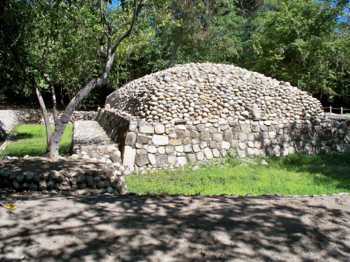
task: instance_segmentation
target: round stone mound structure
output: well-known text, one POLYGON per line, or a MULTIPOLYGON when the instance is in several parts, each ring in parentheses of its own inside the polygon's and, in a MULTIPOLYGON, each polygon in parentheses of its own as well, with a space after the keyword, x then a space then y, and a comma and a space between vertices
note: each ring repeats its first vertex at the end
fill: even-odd
POLYGON ((343 152, 350 149, 350 121, 329 119, 323 112, 320 102, 305 92, 286 83, 231 65, 203 63, 199 64, 192 63, 173 67, 132 81, 108 96, 105 107, 99 110, 97 120, 109 136, 118 146, 123 164, 130 170, 139 171, 162 168, 171 168, 223 158, 229 154, 233 154, 239 157, 280 156, 296 153, 316 154, 322 152, 343 152))
POLYGON ((249 71, 232 65, 204 63, 179 65, 166 70, 151 74, 131 82, 109 95, 105 102, 114 110, 151 122, 159 122, 164 123, 182 120, 189 122, 203 122, 214 119, 241 120, 270 120, 287 119, 291 120, 310 119, 315 117, 322 113, 322 108, 320 102, 305 92, 287 83, 276 80, 258 73, 249 71))

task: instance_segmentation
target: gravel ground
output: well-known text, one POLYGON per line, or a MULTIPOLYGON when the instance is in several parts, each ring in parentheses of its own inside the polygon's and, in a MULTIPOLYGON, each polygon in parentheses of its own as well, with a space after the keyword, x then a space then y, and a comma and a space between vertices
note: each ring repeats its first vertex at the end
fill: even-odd
POLYGON ((0 207, 0 261, 163 261, 350 261, 350 196, 303 198, 250 198, 206 197, 143 197, 131 196, 121 197, 104 195, 91 197, 29 195, 31 196, 6 197, 16 202, 17 209, 13 214, 0 207))

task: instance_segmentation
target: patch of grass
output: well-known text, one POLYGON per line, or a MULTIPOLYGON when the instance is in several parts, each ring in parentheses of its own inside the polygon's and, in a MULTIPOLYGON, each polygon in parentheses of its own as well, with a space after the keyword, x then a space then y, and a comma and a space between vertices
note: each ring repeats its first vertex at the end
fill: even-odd
MULTIPOLYGON (((34 124, 26 124, 17 126, 11 134, 14 141, 9 143, 1 154, 4 156, 13 156, 22 157, 26 155, 33 156, 39 156, 44 155, 47 151, 46 134, 44 125, 34 124)), ((60 144, 60 154, 67 154, 71 150, 72 142, 73 129, 73 125, 69 124, 66 128, 62 140, 60 144)))
POLYGON ((133 175, 127 177, 127 183, 130 191, 139 194, 159 194, 182 195, 252 195, 252 196, 277 194, 286 196, 291 195, 310 195, 331 194, 343 192, 350 192, 350 154, 333 154, 331 155, 310 156, 298 155, 293 155, 288 157, 276 159, 267 159, 268 166, 257 164, 261 162, 256 160, 256 163, 240 163, 236 161, 227 161, 222 165, 215 165, 204 167, 194 171, 188 168, 187 169, 171 171, 163 171, 141 175, 133 175))

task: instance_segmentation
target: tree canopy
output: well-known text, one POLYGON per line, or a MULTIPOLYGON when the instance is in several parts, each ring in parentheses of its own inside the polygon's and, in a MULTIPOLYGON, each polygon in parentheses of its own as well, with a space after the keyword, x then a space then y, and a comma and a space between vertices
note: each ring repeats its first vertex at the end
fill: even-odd
MULTIPOLYGON (((94 107, 104 102, 104 95, 112 88, 116 88, 133 79, 180 63, 195 62, 210 62, 235 64, 291 83, 321 99, 324 104, 332 103, 350 107, 350 4, 348 0, 326 0, 322 1, 310 0, 272 0, 268 1, 254 0, 245 1, 237 0, 187 0, 183 1, 165 0, 150 0, 145 2, 133 35, 122 43, 118 49, 116 63, 111 72, 109 82, 104 89, 100 89, 90 95, 88 104, 94 107)), ((62 104, 66 104, 79 88, 91 78, 98 75, 106 53, 104 48, 110 28, 105 26, 104 19, 97 10, 111 2, 94 0, 85 1, 5 0, 0 4, 0 70, 1 92, 7 98, 14 97, 19 101, 22 97, 32 96, 33 84, 45 91, 50 84, 57 90, 62 104)), ((130 6, 132 1, 125 0, 117 7, 108 9, 110 24, 117 30, 122 31, 131 14, 130 6)), ((32 98, 26 101, 36 101, 32 98)))

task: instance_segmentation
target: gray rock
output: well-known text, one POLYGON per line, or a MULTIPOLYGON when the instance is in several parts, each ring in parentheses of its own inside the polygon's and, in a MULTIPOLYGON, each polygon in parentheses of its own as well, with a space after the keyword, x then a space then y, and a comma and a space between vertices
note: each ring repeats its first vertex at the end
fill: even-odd
POLYGON ((186 157, 177 157, 177 160, 176 165, 181 167, 182 166, 186 165, 187 164, 187 160, 186 157))
POLYGON ((127 167, 131 170, 135 169, 134 168, 136 154, 136 150, 129 146, 125 146, 124 151, 123 165, 127 167))
POLYGON ((203 152, 198 152, 196 155, 196 157, 198 161, 202 161, 205 160, 205 157, 203 152))
POLYGON ((156 155, 156 166, 161 168, 163 167, 167 167, 169 163, 168 160, 168 156, 166 155, 156 155))
POLYGON ((206 148, 205 147, 204 152, 205 158, 209 160, 213 159, 213 154, 211 150, 212 149, 206 148))
POLYGON ((193 152, 192 145, 190 144, 186 145, 184 145, 183 149, 184 147, 184 152, 187 153, 192 153, 193 152))
POLYGON ((146 135, 139 134, 137 137, 137 143, 142 144, 147 144, 153 139, 149 136, 146 136, 146 135))
POLYGON ((160 134, 160 135, 165 133, 165 126, 162 124, 156 123, 154 129, 155 127, 155 132, 156 134, 160 134))
POLYGON ((175 146, 175 151, 180 153, 184 152, 184 148, 181 144, 180 146, 175 146))
POLYGON ((176 152, 175 151, 175 147, 170 145, 168 146, 166 146, 166 153, 169 154, 176 152))
POLYGON ((195 154, 187 154, 187 158, 189 163, 191 163, 191 164, 196 162, 197 161, 196 156, 195 154))
POLYGON ((152 139, 153 144, 157 146, 167 145, 169 144, 169 140, 168 136, 162 135, 154 135, 152 139))
POLYGON ((119 150, 115 150, 115 152, 114 150, 110 156, 111 160, 115 163, 119 163, 123 162, 121 160, 121 154, 119 150))
POLYGON ((145 122, 140 122, 139 127, 139 129, 140 133, 147 134, 154 134, 154 127, 152 125, 145 122))
POLYGON ((198 144, 194 144, 193 147, 193 152, 198 153, 201 149, 199 145, 198 144))
POLYGON ((213 140, 217 142, 222 142, 223 140, 223 134, 221 133, 217 133, 213 134, 213 140))
POLYGON ((125 144, 128 145, 132 146, 135 145, 137 137, 136 133, 132 132, 128 132, 125 140, 125 144))
POLYGON ((148 145, 146 148, 148 152, 153 154, 157 153, 158 150, 157 149, 154 145, 148 145))
POLYGON ((151 165, 154 166, 156 165, 156 156, 153 154, 148 154, 148 158, 151 165))
POLYGON ((136 155, 136 157, 135 162, 137 166, 141 167, 145 166, 149 163, 148 154, 147 156, 147 151, 143 150, 139 150, 136 155))
POLYGON ((214 149, 212 150, 213 156, 213 157, 218 158, 221 156, 221 155, 218 149, 214 149))
POLYGON ((225 150, 229 150, 231 146, 232 145, 228 142, 223 141, 222 144, 221 148, 225 150))
POLYGON ((177 159, 175 155, 169 155, 168 158, 168 162, 170 166, 175 166, 177 162, 177 159))

